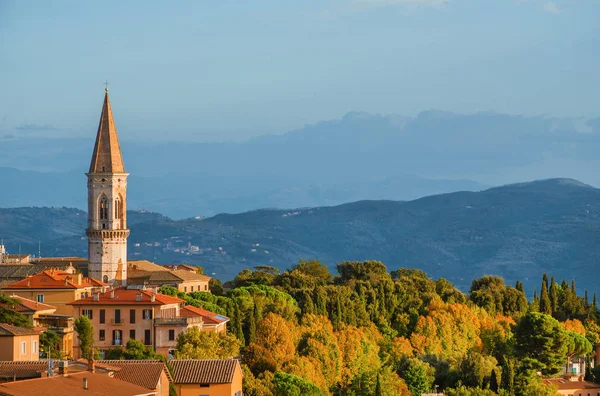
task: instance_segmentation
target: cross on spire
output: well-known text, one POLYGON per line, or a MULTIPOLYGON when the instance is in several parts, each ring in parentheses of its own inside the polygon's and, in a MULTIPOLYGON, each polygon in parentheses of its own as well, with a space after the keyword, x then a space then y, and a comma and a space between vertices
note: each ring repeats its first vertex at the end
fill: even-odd
POLYGON ((108 86, 109 84, 107 80, 105 80, 105 92, 108 92, 108 86))

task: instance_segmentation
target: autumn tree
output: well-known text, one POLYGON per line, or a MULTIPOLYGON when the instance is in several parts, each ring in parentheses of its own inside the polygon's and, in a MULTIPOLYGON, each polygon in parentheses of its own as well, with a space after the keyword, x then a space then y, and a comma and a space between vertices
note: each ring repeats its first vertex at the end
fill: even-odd
POLYGON ((81 357, 85 359, 89 359, 92 357, 94 344, 94 329, 90 321, 87 316, 80 316, 75 320, 74 325, 74 330, 76 331, 79 341, 79 345, 81 357))
POLYGON ((190 327, 187 331, 180 333, 177 339, 177 349, 174 356, 178 359, 227 359, 239 355, 241 345, 239 340, 234 335, 223 333, 201 331, 198 327, 190 327))

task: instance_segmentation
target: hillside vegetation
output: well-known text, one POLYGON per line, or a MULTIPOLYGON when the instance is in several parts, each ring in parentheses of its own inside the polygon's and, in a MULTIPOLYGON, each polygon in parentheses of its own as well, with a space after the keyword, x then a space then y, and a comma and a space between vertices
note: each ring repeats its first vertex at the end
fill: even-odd
MULTIPOLYGON (((129 212, 129 224, 132 231, 129 240, 129 258, 154 260, 160 263, 184 262, 205 267, 206 272, 222 279, 229 279, 242 269, 260 265, 270 265, 285 269, 300 258, 320 260, 330 266, 347 259, 380 260, 393 269, 402 267, 419 268, 434 278, 445 277, 462 290, 467 290, 473 278, 492 273, 503 276, 510 283, 522 280, 530 297, 533 292, 533 280, 539 279, 543 272, 551 272, 562 278, 578 278, 582 288, 597 291, 598 278, 594 269, 600 258, 600 248, 597 242, 600 234, 600 190, 569 179, 553 179, 494 188, 481 192, 461 192, 428 197, 408 202, 380 201, 362 201, 338 206, 287 210, 259 210, 237 214, 223 214, 208 218, 175 221, 153 213, 129 212), (189 245, 198 247, 197 251, 189 251, 189 245)), ((37 252, 39 238, 42 242, 42 255, 73 255, 86 256, 85 213, 77 210, 40 208, 0 209, 0 235, 13 253, 21 243, 21 251, 37 252)))

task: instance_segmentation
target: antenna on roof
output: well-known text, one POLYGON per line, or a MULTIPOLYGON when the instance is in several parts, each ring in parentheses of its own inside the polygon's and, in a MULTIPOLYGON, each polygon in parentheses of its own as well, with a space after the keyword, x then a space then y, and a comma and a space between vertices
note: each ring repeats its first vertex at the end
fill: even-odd
POLYGON ((40 262, 41 258, 41 240, 38 240, 38 262, 40 262))

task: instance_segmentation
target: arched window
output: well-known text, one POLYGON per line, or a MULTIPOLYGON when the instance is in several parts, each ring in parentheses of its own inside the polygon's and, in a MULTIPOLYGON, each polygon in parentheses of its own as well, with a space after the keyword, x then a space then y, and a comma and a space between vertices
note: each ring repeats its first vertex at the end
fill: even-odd
POLYGON ((123 217, 123 202, 120 197, 117 197, 115 201, 115 218, 118 219, 122 219, 123 217))
POLYGON ((103 276, 103 281, 104 283, 108 283, 108 276, 106 275, 103 276))
POLYGON ((100 200, 99 209, 99 219, 102 220, 107 220, 108 218, 108 212, 109 204, 107 199, 104 195, 100 200))

